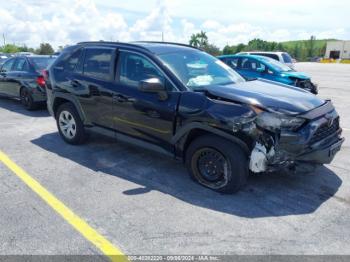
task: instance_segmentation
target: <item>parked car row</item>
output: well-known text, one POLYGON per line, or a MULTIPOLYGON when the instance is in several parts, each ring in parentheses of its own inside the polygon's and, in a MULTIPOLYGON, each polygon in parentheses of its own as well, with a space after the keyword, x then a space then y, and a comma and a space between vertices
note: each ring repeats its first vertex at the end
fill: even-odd
POLYGON ((250 173, 263 173, 281 170, 308 171, 318 165, 330 163, 340 149, 343 142, 338 114, 330 101, 323 100, 289 82, 279 83, 291 78, 302 79, 301 75, 282 66, 277 61, 252 55, 246 56, 220 57, 224 62, 194 47, 175 43, 151 42, 122 43, 118 42, 83 42, 64 49, 58 58, 32 56, 11 58, 1 68, 0 90, 4 93, 19 97, 26 108, 31 109, 36 102, 47 100, 47 108, 56 121, 59 134, 65 142, 76 145, 87 142, 89 132, 95 132, 163 153, 181 161, 186 165, 192 178, 200 184, 213 190, 224 193, 235 193, 245 184, 250 173), (249 82, 243 77, 248 66, 258 74, 249 73, 249 82), (261 78, 262 74, 271 71, 269 80, 261 78))

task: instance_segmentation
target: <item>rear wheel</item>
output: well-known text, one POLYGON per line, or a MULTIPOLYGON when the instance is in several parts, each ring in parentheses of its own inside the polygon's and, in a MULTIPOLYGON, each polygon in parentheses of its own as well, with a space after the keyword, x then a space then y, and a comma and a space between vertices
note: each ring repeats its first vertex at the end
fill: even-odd
POLYGON ((56 120, 58 129, 61 136, 67 143, 76 145, 84 143, 87 139, 87 135, 84 126, 80 117, 73 104, 69 103, 64 104, 60 105, 57 111, 56 116, 56 120))
POLYGON ((20 92, 20 99, 22 104, 25 108, 25 109, 29 110, 33 110, 37 108, 37 104, 34 101, 32 96, 29 91, 25 88, 22 88, 20 92))
POLYGON ((239 190, 246 183, 248 174, 248 165, 247 158, 242 149, 238 145, 220 137, 213 135, 206 135, 196 139, 196 140, 191 143, 186 153, 186 165, 192 178, 202 185, 216 191, 224 193, 233 193, 239 190))

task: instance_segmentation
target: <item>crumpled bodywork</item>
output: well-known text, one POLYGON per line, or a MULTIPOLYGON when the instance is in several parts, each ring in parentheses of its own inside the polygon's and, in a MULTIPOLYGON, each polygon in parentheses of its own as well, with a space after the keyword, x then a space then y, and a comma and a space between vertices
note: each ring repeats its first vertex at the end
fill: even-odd
POLYGON ((293 168, 299 167, 303 164, 306 171, 310 171, 310 166, 318 164, 325 164, 331 162, 335 154, 339 149, 344 140, 341 136, 341 129, 339 125, 339 117, 329 100, 315 113, 302 114, 290 117, 279 113, 262 111, 257 113, 254 117, 248 118, 237 118, 233 123, 232 132, 243 132, 252 138, 255 142, 254 146, 251 150, 249 168, 252 172, 257 173, 274 171, 284 167, 293 168))
POLYGON ((240 84, 222 86, 218 87, 212 86, 207 87, 203 92, 188 92, 182 94, 179 105, 178 125, 177 129, 184 129, 192 123, 202 123, 206 126, 222 131, 228 136, 241 139, 248 148, 247 153, 250 159, 249 167, 252 172, 257 173, 276 171, 282 168, 292 168, 311 167, 317 164, 330 163, 342 144, 341 131, 339 124, 339 117, 331 102, 322 100, 311 94, 300 89, 288 88, 278 85, 272 85, 266 82, 257 81, 240 84))

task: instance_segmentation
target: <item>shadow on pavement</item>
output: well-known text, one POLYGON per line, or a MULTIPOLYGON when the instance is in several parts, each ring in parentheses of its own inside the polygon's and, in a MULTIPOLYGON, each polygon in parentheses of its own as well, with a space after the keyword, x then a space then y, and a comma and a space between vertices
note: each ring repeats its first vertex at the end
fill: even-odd
POLYGON ((24 108, 19 100, 0 96, 0 108, 3 108, 9 111, 22 114, 26 116, 35 117, 46 117, 50 116, 46 108, 46 104, 44 103, 40 104, 40 105, 37 110, 29 111, 24 108))
POLYGON ((94 171, 98 171, 130 181, 141 185, 133 189, 122 192, 127 195, 146 194, 152 190, 156 190, 172 196, 193 205, 241 217, 253 218, 298 215, 312 213, 336 193, 343 182, 336 174, 326 167, 319 167, 314 173, 305 175, 297 174, 275 174, 255 176, 251 176, 246 187, 235 195, 223 195, 205 188, 192 181, 187 174, 187 171, 181 163, 144 149, 115 142, 114 140, 95 135, 92 135, 88 144, 80 146, 73 146, 65 144, 58 133, 50 133, 30 142, 61 157, 66 158, 94 171))

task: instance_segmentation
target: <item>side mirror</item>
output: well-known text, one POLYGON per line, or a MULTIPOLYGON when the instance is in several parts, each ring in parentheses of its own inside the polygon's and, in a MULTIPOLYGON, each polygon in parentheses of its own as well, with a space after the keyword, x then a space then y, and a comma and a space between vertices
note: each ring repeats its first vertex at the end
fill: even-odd
POLYGON ((168 95, 165 87, 161 80, 157 78, 149 78, 151 79, 142 80, 140 81, 138 89, 143 92, 156 93, 158 93, 160 101, 161 100, 166 100, 168 97, 168 95))
POLYGON ((149 78, 151 79, 142 80, 140 81, 139 86, 139 90, 145 92, 157 93, 158 92, 165 91, 165 88, 162 82, 157 78, 149 78))

